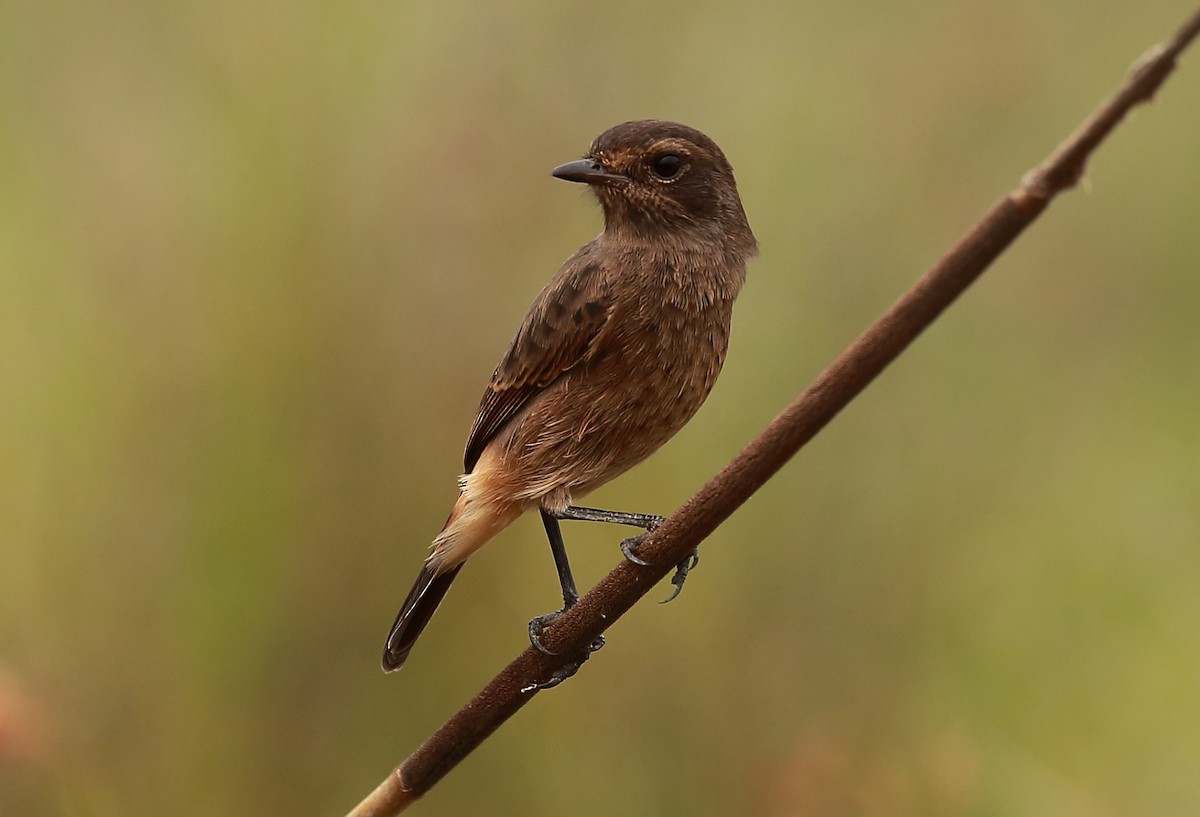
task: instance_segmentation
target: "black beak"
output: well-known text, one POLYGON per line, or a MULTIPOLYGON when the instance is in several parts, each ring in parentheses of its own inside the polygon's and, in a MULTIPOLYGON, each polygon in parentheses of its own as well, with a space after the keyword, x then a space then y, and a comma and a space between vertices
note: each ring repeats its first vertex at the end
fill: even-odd
POLYGON ((609 184, 626 181, 628 177, 608 172, 597 160, 588 158, 566 163, 553 169, 552 175, 557 178, 569 181, 591 184, 609 184))

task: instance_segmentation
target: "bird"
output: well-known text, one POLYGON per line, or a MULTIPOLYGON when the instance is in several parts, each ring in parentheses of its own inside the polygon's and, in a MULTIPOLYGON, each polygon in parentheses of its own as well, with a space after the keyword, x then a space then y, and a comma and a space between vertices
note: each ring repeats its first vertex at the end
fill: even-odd
MULTIPOLYGON (((468 558, 525 512, 538 510, 549 540, 563 594, 564 609, 530 621, 530 641, 546 653, 538 638, 543 627, 579 600, 558 522, 567 519, 613 522, 651 530, 664 520, 661 516, 578 507, 572 503, 651 456, 690 420, 709 394, 726 359, 734 301, 745 283, 747 261, 757 254, 758 245, 743 208, 730 164, 716 142, 692 127, 664 120, 635 120, 616 125, 597 136, 583 158, 554 167, 553 177, 587 185, 600 201, 604 230, 568 258, 537 296, 487 386, 466 443, 459 495, 388 635, 381 664, 386 673, 400 668, 468 558)), ((694 561, 680 564, 675 577, 676 594, 694 561)), ((636 561, 636 536, 621 545, 626 556, 636 561)), ((578 669, 578 661, 555 676, 554 684, 578 669)), ((602 646, 602 636, 587 652, 602 646)))

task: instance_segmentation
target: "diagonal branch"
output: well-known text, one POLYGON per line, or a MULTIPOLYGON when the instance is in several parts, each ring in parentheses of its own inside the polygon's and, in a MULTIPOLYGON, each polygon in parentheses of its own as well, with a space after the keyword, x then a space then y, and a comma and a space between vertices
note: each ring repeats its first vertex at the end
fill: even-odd
POLYGON ((1124 85, 1041 164, 1026 176, 1018 189, 1001 199, 944 257, 870 327, 752 442, 639 546, 639 556, 652 564, 644 567, 625 560, 548 629, 542 640, 558 656, 548 657, 530 647, 523 652, 380 784, 347 817, 392 817, 430 790, 440 779, 537 693, 537 684, 565 663, 563 657, 578 655, 751 496, 873 380, 1035 220, 1057 194, 1075 185, 1083 175, 1088 157, 1134 106, 1151 100, 1174 67, 1178 56, 1200 32, 1199 9, 1170 41, 1151 50, 1137 62, 1124 85))

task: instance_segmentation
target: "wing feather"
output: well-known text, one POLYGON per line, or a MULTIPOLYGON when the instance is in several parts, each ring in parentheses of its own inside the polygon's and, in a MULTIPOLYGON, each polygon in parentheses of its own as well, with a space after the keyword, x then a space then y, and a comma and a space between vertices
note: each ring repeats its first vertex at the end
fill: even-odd
POLYGON ((589 258, 590 243, 564 265, 538 296, 504 357, 499 364, 483 397, 466 446, 464 464, 469 474, 489 442, 541 392, 564 374, 589 359, 595 353, 613 305, 613 299, 599 264, 589 258))

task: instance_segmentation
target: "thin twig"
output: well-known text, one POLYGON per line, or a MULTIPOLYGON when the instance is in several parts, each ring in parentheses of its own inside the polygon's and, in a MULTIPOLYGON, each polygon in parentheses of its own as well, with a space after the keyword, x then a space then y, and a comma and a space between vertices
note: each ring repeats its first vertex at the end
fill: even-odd
POLYGON ((756 491, 887 366, 1009 246, 1057 194, 1073 186, 1083 174, 1088 157, 1133 107, 1151 99, 1175 66, 1176 58, 1200 32, 1199 9, 1167 44, 1156 47, 1138 61, 1124 85, 1040 165, 1025 176, 1019 189, 1001 199, 947 254, 825 370, 793 403, 706 485, 642 542, 638 555, 650 563, 649 567, 623 561, 545 632, 542 641, 558 658, 527 648, 467 704, 387 777, 348 817, 392 817, 431 789, 443 776, 537 694, 537 685, 609 627, 756 491))

